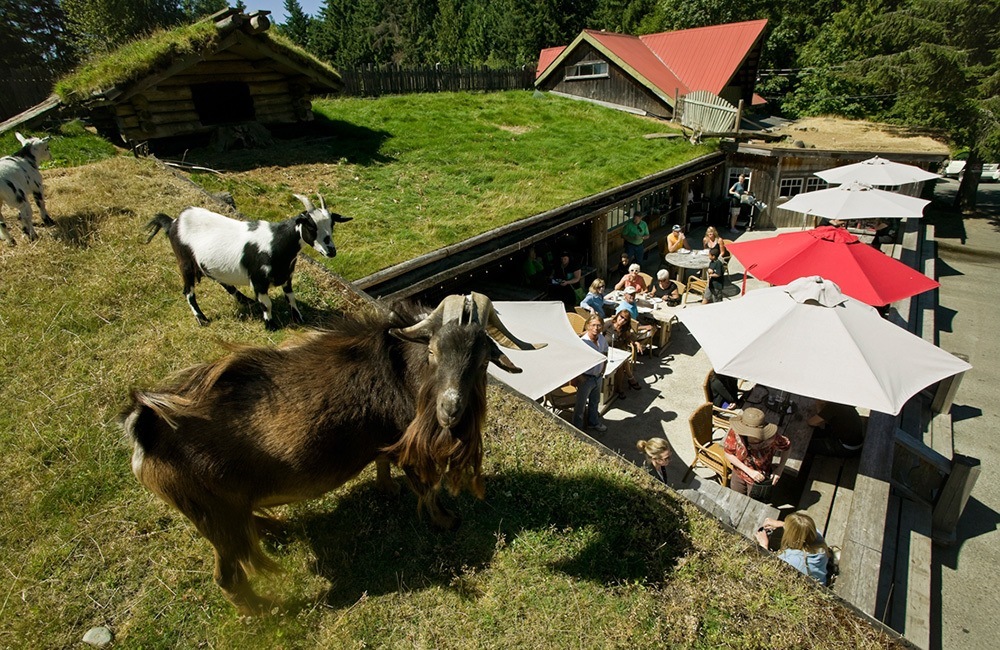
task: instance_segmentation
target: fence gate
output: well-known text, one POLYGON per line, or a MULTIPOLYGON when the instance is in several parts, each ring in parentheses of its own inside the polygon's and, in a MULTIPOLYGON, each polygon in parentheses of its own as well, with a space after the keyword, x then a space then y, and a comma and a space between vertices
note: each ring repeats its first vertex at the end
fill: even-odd
POLYGON ((681 125, 705 133, 722 133, 735 131, 738 114, 738 108, 719 96, 707 91, 695 91, 681 98, 681 125))

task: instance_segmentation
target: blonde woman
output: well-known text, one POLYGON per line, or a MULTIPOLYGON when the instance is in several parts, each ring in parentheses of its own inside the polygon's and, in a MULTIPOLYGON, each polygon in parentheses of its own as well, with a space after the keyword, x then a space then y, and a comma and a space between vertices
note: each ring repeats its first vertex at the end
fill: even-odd
POLYGON ((769 537, 774 530, 781 528, 783 532, 777 556, 800 572, 816 580, 822 584, 827 584, 829 563, 832 553, 822 536, 818 531, 814 521, 808 514, 801 510, 788 515, 784 522, 767 518, 756 534, 757 541, 763 548, 769 548, 769 537))
POLYGON ((650 472, 661 481, 666 483, 666 474, 665 470, 671 458, 672 451, 667 440, 660 438, 651 438, 647 440, 638 440, 636 444, 637 449, 643 452, 646 457, 645 461, 651 467, 650 472))
POLYGON ((588 310, 593 314, 603 315, 604 311, 604 300, 605 280, 598 278, 591 283, 588 293, 581 302, 580 306, 588 310))
POLYGON ((719 235, 717 229, 713 226, 709 226, 706 231, 703 241, 703 248, 707 250, 717 246, 719 249, 719 256, 724 258, 726 251, 724 240, 719 235))

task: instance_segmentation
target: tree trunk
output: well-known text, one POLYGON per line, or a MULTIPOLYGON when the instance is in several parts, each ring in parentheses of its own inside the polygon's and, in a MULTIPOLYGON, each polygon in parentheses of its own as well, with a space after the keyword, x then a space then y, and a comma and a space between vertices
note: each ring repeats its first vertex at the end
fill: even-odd
POLYGON ((960 186, 955 199, 955 207, 965 214, 976 213, 978 188, 982 172, 982 159, 975 148, 971 148, 966 164, 960 177, 960 186))

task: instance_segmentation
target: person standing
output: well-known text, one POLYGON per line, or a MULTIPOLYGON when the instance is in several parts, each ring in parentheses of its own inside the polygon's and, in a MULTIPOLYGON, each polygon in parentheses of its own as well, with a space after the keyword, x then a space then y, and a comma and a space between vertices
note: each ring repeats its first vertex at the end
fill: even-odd
MULTIPOLYGON (((579 429, 583 430, 585 417, 588 426, 599 433, 607 432, 607 426, 601 421, 599 413, 599 405, 606 361, 602 361, 586 371, 580 376, 577 391, 573 420, 575 426, 579 429)), ((609 346, 603 334, 604 325, 603 318, 596 314, 592 314, 586 321, 581 339, 590 347, 606 357, 608 352, 609 346)))
POLYGON ((582 293, 578 299, 576 293, 577 288, 581 288, 582 272, 581 266, 572 259, 568 251, 563 251, 558 263, 552 271, 551 280, 551 296, 563 302, 567 311, 571 311, 580 301, 583 297, 582 293))
POLYGON ((731 216, 729 230, 733 233, 737 232, 736 227, 737 221, 742 215, 744 203, 743 202, 743 197, 747 190, 746 178, 744 174, 740 174, 736 183, 730 188, 729 192, 731 200, 731 216))
POLYGON ((649 237, 649 232, 648 225, 643 221, 641 213, 637 211, 632 214, 631 219, 623 226, 622 235, 624 242, 625 251, 634 263, 641 264, 644 258, 644 246, 645 242, 649 237))

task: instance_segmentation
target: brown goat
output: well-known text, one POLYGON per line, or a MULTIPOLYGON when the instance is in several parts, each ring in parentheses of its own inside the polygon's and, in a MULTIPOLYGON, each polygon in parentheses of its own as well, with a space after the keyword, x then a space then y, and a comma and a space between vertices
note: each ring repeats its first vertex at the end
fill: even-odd
POLYGON ((258 531, 270 524, 265 508, 321 496, 356 476, 371 462, 376 462, 378 488, 395 492, 388 463, 401 467, 418 498, 418 509, 426 511, 435 525, 450 530, 459 520, 437 502, 441 483, 454 494, 464 488, 483 498, 481 429, 486 409, 486 366, 491 360, 510 372, 520 372, 499 349, 487 332, 509 347, 538 348, 517 340, 502 327, 485 295, 468 297, 450 296, 430 315, 420 319, 416 307, 398 306, 394 312, 367 314, 335 322, 329 330, 309 332, 276 348, 237 348, 216 362, 190 368, 170 387, 156 392, 132 391, 133 404, 122 414, 124 428, 135 442, 131 468, 141 483, 192 521, 215 548, 215 580, 241 613, 257 613, 270 606, 249 584, 248 573, 277 567, 259 548, 258 531))

